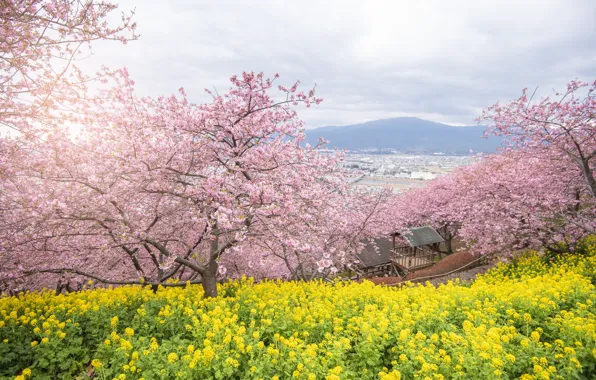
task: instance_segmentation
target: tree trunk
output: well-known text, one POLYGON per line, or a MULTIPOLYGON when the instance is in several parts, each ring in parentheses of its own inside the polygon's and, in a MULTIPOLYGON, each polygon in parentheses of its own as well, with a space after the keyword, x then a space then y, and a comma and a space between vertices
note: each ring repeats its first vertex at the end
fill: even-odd
POLYGON ((217 261, 218 257, 217 255, 219 251, 219 232, 218 228, 217 223, 214 223, 211 230, 212 238, 210 249, 210 258, 206 270, 202 274, 202 284, 204 291, 204 298, 217 297, 217 282, 216 280, 218 265, 217 261))
POLYGON ((590 192, 593 197, 596 197, 596 180, 593 175, 592 170, 589 164, 589 160, 587 159, 582 159, 581 162, 581 168, 587 185, 590 192))
POLYGON ((453 249, 452 245, 453 237, 450 232, 449 234, 448 232, 448 238, 446 241, 447 254, 449 255, 453 254, 453 249))
POLYGON ((209 264, 206 271, 202 274, 202 286, 204 290, 204 298, 208 298, 217 297, 218 293, 217 292, 217 283, 216 279, 218 266, 217 262, 213 260, 209 264))

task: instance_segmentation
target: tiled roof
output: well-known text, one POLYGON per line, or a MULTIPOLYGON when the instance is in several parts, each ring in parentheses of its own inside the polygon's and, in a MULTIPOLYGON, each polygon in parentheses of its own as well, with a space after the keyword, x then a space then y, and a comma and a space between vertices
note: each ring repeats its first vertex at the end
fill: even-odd
POLYGON ((444 240, 432 227, 428 226, 419 227, 409 228, 410 232, 404 235, 404 236, 412 247, 418 247, 431 244, 443 242, 444 240))
POLYGON ((366 245, 362 251, 357 256, 361 262, 361 266, 368 267, 389 263, 391 255, 392 243, 391 239, 387 238, 375 238, 374 242, 378 248, 378 252, 374 249, 374 245, 370 243, 366 245))

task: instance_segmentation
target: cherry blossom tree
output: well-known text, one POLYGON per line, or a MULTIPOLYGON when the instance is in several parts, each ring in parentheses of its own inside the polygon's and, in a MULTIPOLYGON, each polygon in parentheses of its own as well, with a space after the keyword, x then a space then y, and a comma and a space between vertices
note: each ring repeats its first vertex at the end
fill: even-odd
POLYGON ((211 104, 191 105, 182 90, 178 96, 140 99, 134 95, 134 83, 125 71, 103 71, 89 76, 74 65, 96 39, 123 41, 137 38, 131 14, 123 14, 121 23, 113 28, 105 21, 116 7, 113 3, 87 1, 33 0, 2 3, 1 96, 0 122, 16 132, 0 140, 0 175, 3 181, 0 193, 1 282, 35 288, 70 279, 90 278, 104 284, 133 284, 168 285, 169 280, 201 282, 208 297, 216 295, 216 277, 262 271, 268 277, 299 277, 302 272, 331 271, 360 246, 362 239, 374 235, 378 203, 366 204, 366 196, 351 193, 337 164, 342 154, 304 145, 303 123, 296 116, 295 105, 319 103, 312 90, 306 94, 297 90, 298 83, 287 88, 280 86, 279 100, 268 95, 274 81, 249 72, 232 79, 232 88, 224 95, 214 94, 211 104))
POLYGON ((201 282, 207 296, 216 296, 216 278, 230 268, 249 274, 256 263, 269 262, 268 277, 295 276, 301 270, 325 270, 344 260, 363 238, 372 236, 377 213, 347 189, 347 182, 337 164, 342 157, 339 153, 304 145, 303 123, 297 116, 295 106, 301 103, 309 106, 320 102, 312 90, 307 93, 298 91, 298 82, 287 88, 279 85, 278 100, 269 94, 274 81, 254 72, 231 78, 232 88, 224 95, 213 94, 213 102, 202 105, 189 104, 183 91, 179 95, 154 99, 134 97, 132 81, 124 70, 119 78, 120 84, 102 97, 113 100, 87 112, 88 122, 76 137, 62 130, 54 130, 42 139, 19 140, 20 159, 12 161, 4 192, 6 208, 1 228, 5 237, 4 269, 15 277, 70 273, 113 284, 145 283, 156 286, 170 279, 201 282))
MULTIPOLYGON (((440 255, 454 253, 454 241, 458 236, 461 221, 457 212, 455 212, 453 194, 457 190, 455 178, 452 174, 433 180, 427 187, 412 189, 397 197, 391 203, 391 212, 393 216, 392 224, 395 232, 399 232, 403 235, 407 233, 407 228, 429 225, 435 229, 446 242, 439 244, 435 244, 429 247, 440 255)), ((464 209, 459 209, 461 213, 464 209)), ((405 240, 401 243, 406 244, 405 240)))
MULTIPOLYGON (((532 105, 533 98, 525 89, 521 97, 504 105, 496 104, 488 108, 479 119, 493 121, 486 133, 506 136, 508 144, 499 154, 483 158, 471 165, 434 181, 425 189, 413 190, 395 200, 393 210, 396 229, 428 223, 438 229, 454 229, 460 237, 478 253, 500 252, 506 254, 518 249, 546 247, 556 251, 562 242, 566 251, 573 250, 578 239, 596 230, 596 212, 594 172, 594 158, 596 154, 595 121, 596 99, 595 95, 596 82, 590 84, 572 80, 564 94, 557 94, 557 99, 544 98, 532 105)), ((447 230, 442 232, 447 241, 453 233, 447 230)))
MULTIPOLYGON (((589 205, 589 196, 582 191, 581 174, 573 167, 559 161, 552 161, 545 156, 515 151, 492 157, 465 171, 459 180, 458 185, 464 192, 458 193, 458 200, 467 204, 465 220, 461 229, 461 236, 468 241, 474 243, 477 250, 482 253, 497 252, 508 253, 517 249, 528 248, 538 249, 544 246, 550 246, 561 240, 575 240, 584 235, 585 231, 572 222, 578 215, 576 211, 583 205, 589 205)), ((593 215, 593 209, 588 207, 583 211, 586 216, 593 215)))
POLYGON ((2 22, 0 26, 0 125, 21 133, 45 132, 49 128, 63 125, 68 121, 74 122, 83 116, 80 111, 84 109, 84 103, 90 99, 88 88, 91 82, 109 77, 112 73, 106 69, 99 73, 89 75, 81 71, 76 65, 77 60, 86 57, 90 51, 90 44, 97 40, 117 40, 124 43, 138 37, 135 33, 136 24, 132 20, 133 13, 122 15, 121 23, 115 26, 110 26, 107 20, 118 6, 109 2, 88 0, 7 0, 0 3, 0 11, 2 22))
MULTIPOLYGON (((3 182, 0 188, 1 208, 2 215, 14 214, 15 210, 24 208, 13 195, 19 192, 31 194, 23 181, 18 179, 18 163, 30 155, 32 147, 23 141, 39 138, 47 133, 85 121, 87 106, 101 100, 89 92, 89 86, 103 82, 115 74, 104 67, 100 72, 89 75, 76 66, 77 61, 88 56, 92 42, 98 40, 117 40, 123 43, 137 38, 135 31, 136 26, 132 19, 133 13, 122 15, 121 22, 112 26, 107 21, 118 5, 103 1, 40 0, 8 1, 0 3, 1 24, 0 29, 0 175, 3 182), (25 137, 18 142, 14 140, 14 136, 25 137)), ((29 219, 12 219, 4 222, 12 228, 2 230, 3 241, 0 245, 4 251, 15 236, 11 231, 21 231, 31 224, 29 219)), ((0 252, 0 260, 6 260, 4 252, 0 252)))
POLYGON ((345 188, 344 192, 329 193, 321 206, 311 210, 308 223, 303 222, 303 216, 297 215, 287 219, 282 231, 287 231, 282 234, 276 234, 267 239, 251 239, 250 244, 242 245, 242 251, 233 252, 224 259, 226 267, 231 269, 234 277, 246 273, 246 267, 250 268, 251 275, 258 278, 266 278, 277 272, 277 277, 309 280, 315 277, 328 277, 356 260, 355 254, 360 252, 368 241, 381 236, 390 236, 390 225, 386 218, 391 215, 384 208, 392 196, 388 191, 370 192, 360 192, 345 188), (249 252, 260 252, 256 255, 249 252), (278 269, 272 270, 275 265, 278 269))
POLYGON ((583 184, 582 175, 579 169, 568 161, 553 160, 547 155, 534 152, 530 155, 527 151, 514 150, 483 158, 472 164, 431 182, 428 187, 409 191, 394 201, 393 210, 396 231, 411 226, 428 224, 440 230, 446 226, 454 228, 459 238, 472 247, 474 252, 485 254, 496 252, 507 254, 519 249, 549 247, 555 250, 559 242, 565 242, 571 250, 578 239, 586 234, 585 225, 594 226, 595 210, 589 193, 583 184))
POLYGON ((568 83, 566 93, 556 93, 557 99, 547 97, 539 100, 536 104, 532 104, 533 96, 528 96, 528 90, 524 89, 520 97, 504 105, 496 104, 485 110, 479 120, 487 120, 493 123, 487 130, 487 134, 504 135, 508 137, 512 148, 548 151, 552 158, 568 159, 581 170, 586 186, 592 197, 596 197, 596 181, 594 176, 596 153, 596 81, 591 84, 575 80, 568 83))

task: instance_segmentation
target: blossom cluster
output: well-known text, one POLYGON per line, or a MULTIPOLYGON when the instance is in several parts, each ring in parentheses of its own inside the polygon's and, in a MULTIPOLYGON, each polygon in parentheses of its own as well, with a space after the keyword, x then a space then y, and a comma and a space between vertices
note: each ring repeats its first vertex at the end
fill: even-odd
POLYGON ((531 253, 510 264, 500 266, 470 284, 453 282, 437 287, 430 285, 408 285, 400 288, 375 286, 371 283, 339 283, 265 281, 257 284, 249 278, 218 285, 221 297, 204 299, 199 286, 161 288, 156 292, 137 286, 89 290, 66 295, 47 292, 30 293, 0 299, 0 378, 63 378, 92 375, 99 379, 364 379, 551 379, 593 378, 596 374, 596 317, 593 312, 596 294, 592 281, 596 264, 596 239, 590 239, 583 255, 566 255, 552 260, 531 253))

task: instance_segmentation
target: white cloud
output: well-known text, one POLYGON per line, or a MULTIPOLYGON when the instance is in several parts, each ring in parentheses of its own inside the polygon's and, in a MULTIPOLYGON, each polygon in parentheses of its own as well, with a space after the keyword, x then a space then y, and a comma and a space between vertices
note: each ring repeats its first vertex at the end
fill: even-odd
POLYGON ((94 46, 94 58, 84 64, 91 66, 104 62, 113 67, 127 66, 141 93, 151 95, 170 93, 183 85, 194 102, 208 101, 202 90, 206 87, 225 91, 228 87, 228 78, 243 71, 263 71, 270 76, 279 71, 282 80, 289 83, 299 78, 307 87, 317 83, 318 93, 326 99, 319 107, 300 113, 310 126, 337 125, 403 115, 426 117, 432 120, 457 124, 471 124, 480 109, 497 101, 516 97, 524 87, 561 88, 572 78, 594 80, 596 75, 596 27, 593 21, 596 15, 596 4, 593 0, 521 1, 448 1, 436 0, 402 1, 321 1, 315 0, 289 1, 175 1, 119 0, 121 11, 135 9, 141 38, 125 46, 103 43, 94 46))

